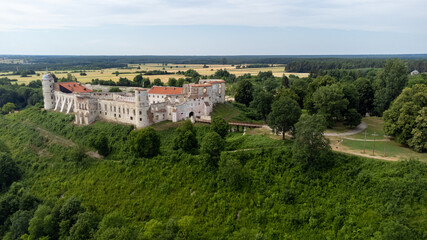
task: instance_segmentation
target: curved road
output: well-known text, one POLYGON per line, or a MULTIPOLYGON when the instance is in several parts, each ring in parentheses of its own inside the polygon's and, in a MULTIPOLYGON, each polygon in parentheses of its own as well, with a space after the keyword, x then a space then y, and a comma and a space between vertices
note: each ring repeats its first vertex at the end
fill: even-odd
POLYGON ((324 136, 348 136, 356 134, 366 129, 367 128, 367 124, 363 122, 362 123, 358 125, 355 129, 342 133, 324 133, 324 136))

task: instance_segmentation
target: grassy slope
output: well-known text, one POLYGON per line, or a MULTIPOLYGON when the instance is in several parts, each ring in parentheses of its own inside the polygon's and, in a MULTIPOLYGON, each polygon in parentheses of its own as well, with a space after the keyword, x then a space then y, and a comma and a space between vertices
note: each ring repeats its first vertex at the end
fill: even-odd
MULTIPOLYGON (((87 159, 80 165, 63 160, 67 150, 40 137, 37 131, 18 119, 26 119, 39 124, 46 116, 42 116, 34 110, 26 110, 21 113, 8 116, 0 122, 0 139, 7 143, 20 167, 27 170, 23 181, 41 199, 45 200, 63 197, 77 196, 82 199, 85 206, 92 206, 102 214, 118 210, 131 218, 134 226, 141 229, 150 218, 165 222, 170 218, 194 217, 192 236, 197 238, 224 239, 250 228, 253 233, 262 233, 269 239, 331 239, 351 237, 365 239, 387 233, 391 221, 410 229, 407 234, 416 234, 419 238, 427 231, 426 204, 427 165, 415 162, 390 163, 334 154, 334 165, 320 171, 313 170, 307 171, 291 160, 290 146, 263 136, 245 136, 231 135, 227 140, 232 149, 261 148, 257 150, 230 152, 223 157, 240 159, 246 174, 246 180, 242 189, 235 191, 218 178, 216 171, 205 166, 198 156, 184 154, 180 156, 168 147, 173 136, 172 129, 161 130, 163 155, 152 159, 141 159, 134 161, 101 160, 87 159)), ((115 124, 99 123, 89 127, 74 127, 82 136, 92 128, 110 128, 115 124)), ((199 134, 207 131, 206 126, 198 126, 197 130, 199 134)), ((58 130, 58 134, 74 137, 70 132, 58 130)), ((48 113, 48 117, 60 119, 60 115, 48 113)))
POLYGON ((259 121, 253 120, 246 116, 245 111, 249 110, 244 105, 235 103, 227 103, 229 102, 222 104, 216 104, 214 109, 211 115, 213 117, 219 117, 223 118, 227 121, 244 122, 258 123, 262 125, 263 121, 259 121))

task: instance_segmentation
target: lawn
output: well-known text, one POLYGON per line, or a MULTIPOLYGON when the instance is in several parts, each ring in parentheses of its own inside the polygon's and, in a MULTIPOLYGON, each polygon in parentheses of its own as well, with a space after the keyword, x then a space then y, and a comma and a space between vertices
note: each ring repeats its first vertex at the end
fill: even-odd
MULTIPOLYGON (((384 135, 385 135, 383 128, 383 121, 381 117, 366 117, 361 120, 367 124, 366 133, 366 138, 369 139, 373 139, 374 137, 375 136, 371 135, 375 133, 379 135, 374 138, 379 139, 385 139, 384 135)), ((363 131, 359 133, 351 136, 353 138, 364 139, 365 135, 365 131, 363 131)))
MULTIPOLYGON (((375 155, 380 156, 384 156, 384 150, 386 157, 407 158, 414 157, 412 158, 417 158, 421 161, 427 162, 427 153, 418 153, 405 146, 400 144, 393 141, 375 141, 375 155)), ((360 141, 345 139, 343 139, 343 145, 352 149, 358 149, 362 154, 364 147, 364 141, 360 141)), ((366 153, 372 155, 374 143, 373 141, 366 141, 366 153)))
POLYGON ((343 133, 353 129, 353 128, 350 127, 345 125, 344 124, 343 122, 339 122, 335 124, 332 128, 328 129, 326 129, 325 133, 343 133))
POLYGON ((223 104, 216 104, 211 115, 213 117, 219 117, 223 118, 228 122, 232 121, 237 122, 245 122, 263 124, 263 121, 254 120, 248 117, 247 115, 248 109, 246 106, 237 104, 235 103, 225 103, 223 104))

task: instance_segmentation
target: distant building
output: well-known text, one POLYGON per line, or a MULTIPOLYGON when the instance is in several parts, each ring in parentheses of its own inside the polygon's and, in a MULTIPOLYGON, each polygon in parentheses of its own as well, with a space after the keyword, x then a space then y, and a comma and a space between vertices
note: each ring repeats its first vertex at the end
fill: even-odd
POLYGON ((419 74, 419 71, 417 70, 415 70, 410 73, 411 76, 415 76, 419 74))
POLYGON ((198 84, 184 84, 183 88, 177 87, 169 87, 155 86, 150 89, 137 88, 134 93, 125 92, 115 93, 104 93, 94 92, 90 89, 81 85, 76 82, 69 82, 55 83, 53 77, 47 73, 42 78, 44 102, 45 109, 57 111, 69 114, 71 113, 75 114, 75 123, 85 125, 91 124, 97 120, 103 120, 121 123, 132 124, 138 128, 145 127, 158 122, 169 120, 176 122, 190 117, 199 118, 210 115, 213 109, 214 103, 225 103, 225 81, 217 79, 204 80, 200 80, 198 84))

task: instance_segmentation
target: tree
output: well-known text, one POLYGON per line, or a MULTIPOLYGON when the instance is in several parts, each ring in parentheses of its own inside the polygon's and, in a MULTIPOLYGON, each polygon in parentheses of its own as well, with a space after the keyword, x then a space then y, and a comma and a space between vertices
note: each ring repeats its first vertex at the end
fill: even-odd
POLYGON ((11 224, 10 229, 11 235, 11 239, 20 239, 20 237, 26 233, 27 233, 30 219, 31 219, 31 213, 28 211, 19 210, 13 214, 10 219, 11 224))
POLYGON ((265 80, 263 84, 264 85, 264 89, 268 92, 272 92, 274 93, 277 87, 279 87, 280 82, 277 82, 275 78, 270 78, 266 80, 265 80))
POLYGON ((427 85, 419 84, 414 86, 411 88, 406 88, 396 99, 388 110, 384 112, 384 129, 385 133, 395 137, 396 141, 403 144, 409 144, 410 147, 417 151, 422 152, 427 150, 424 140, 426 135, 426 121, 424 117, 427 106, 427 85))
POLYGON ((359 125, 361 123, 362 117, 357 111, 355 108, 351 108, 353 109, 349 109, 345 114, 345 120, 344 124, 349 126, 351 127, 355 127, 359 125))
POLYGON ((16 164, 12 159, 9 153, 1 152, 0 153, 0 190, 4 190, 5 189, 13 182, 19 179, 20 175, 16 164))
POLYGON ((196 132, 193 125, 190 120, 186 120, 183 125, 177 128, 176 131, 176 135, 174 139, 174 144, 173 149, 176 150, 181 149, 186 152, 190 152, 195 149, 198 148, 198 142, 196 136, 196 132))
POLYGON ((160 138, 156 131, 152 127, 149 127, 138 130, 133 130, 129 135, 129 143, 131 151, 138 157, 149 157, 147 158, 153 157, 159 154, 160 150, 160 138))
POLYGON ((233 158, 221 157, 221 160, 219 164, 219 173, 218 178, 226 182, 226 184, 235 189, 239 189, 244 185, 245 179, 245 173, 243 169, 243 167, 239 160, 233 158))
POLYGON ((390 103, 399 95, 407 83, 408 79, 408 68, 402 60, 396 59, 388 59, 385 64, 384 71, 381 73, 378 85, 383 89, 380 94, 375 93, 375 99, 374 103, 377 115, 381 116, 385 110, 389 107, 390 103))
POLYGON ((216 132, 218 134, 223 138, 225 138, 227 135, 229 131, 229 126, 228 122, 224 119, 220 117, 214 117, 212 119, 210 127, 212 131, 216 132))
POLYGON ((283 97, 276 101, 272 103, 272 110, 268 117, 268 125, 277 132, 281 132, 283 140, 285 139, 285 133, 288 131, 293 129, 294 125, 298 120, 301 115, 301 109, 296 101, 288 97, 283 97))
POLYGON ((70 235, 69 239, 71 240, 75 240, 92 239, 95 233, 96 233, 97 227, 99 221, 97 217, 94 213, 89 212, 79 213, 76 223, 71 227, 70 231, 70 235))
POLYGON ((120 88, 116 87, 111 87, 109 90, 109 92, 122 92, 122 90, 120 88))
POLYGON ((9 114, 7 113, 12 112, 16 109, 16 107, 14 103, 7 102, 9 103, 4 104, 2 108, 2 112, 5 114, 9 114))
POLYGON ((35 240, 43 237, 44 236, 49 236, 53 238, 56 236, 58 223, 57 224, 57 219, 50 213, 52 213, 52 209, 48 206, 44 205, 39 205, 32 218, 29 223, 28 231, 30 235, 30 240, 35 240))
POLYGON ((294 79, 294 80, 291 85, 290 89, 297 94, 299 98, 298 102, 301 108, 303 107, 304 103, 304 99, 307 94, 308 90, 308 84, 306 80, 307 79, 294 79))
POLYGON ((334 84, 329 86, 323 86, 319 88, 314 92, 313 96, 314 108, 316 109, 317 113, 321 114, 325 116, 329 126, 332 126, 333 121, 339 121, 343 120, 343 114, 347 107, 350 102, 346 99, 342 89, 338 84, 334 84))
POLYGON ((214 132, 209 132, 211 133, 206 134, 203 139, 201 145, 201 151, 206 154, 210 157, 210 164, 216 166, 217 164, 217 160, 221 153, 221 151, 223 151, 225 147, 225 141, 218 133, 214 132))
POLYGON ((359 105, 358 112, 363 116, 367 113, 369 113, 373 111, 374 90, 373 89, 371 83, 368 79, 364 78, 358 78, 354 83, 358 92, 359 96, 359 105))
POLYGON ((293 159, 297 160, 310 166, 315 163, 319 160, 321 160, 323 155, 330 150, 329 141, 323 134, 326 128, 326 124, 325 120, 323 116, 317 114, 317 115, 303 115, 295 126, 295 130, 296 134, 292 150, 293 155, 293 159))
POLYGON ((78 214, 84 212, 85 210, 81 205, 81 201, 77 198, 73 196, 69 198, 61 208, 59 214, 59 220, 60 218, 59 227, 59 235, 63 237, 69 236, 69 232, 71 228, 77 220, 78 214))
POLYGON ((95 235, 95 240, 129 240, 136 239, 136 237, 132 230, 127 227, 129 223, 128 219, 124 217, 118 212, 113 212, 104 216, 101 222, 99 223, 98 230, 95 235))
POLYGON ((253 108, 261 115, 265 123, 266 123, 268 114, 271 112, 271 106, 273 99, 273 95, 269 92, 264 91, 262 90, 258 90, 255 95, 254 93, 254 98, 250 105, 253 108))
POLYGON ((285 88, 289 88, 290 86, 289 82, 289 78, 285 75, 283 75, 282 80, 282 86, 285 88))
POLYGON ((100 132, 91 142, 93 147, 97 150, 99 154, 105 157, 106 156, 110 153, 109 145, 109 141, 107 136, 105 132, 100 132))
POLYGON ((176 87, 177 85, 177 80, 174 78, 169 78, 167 86, 168 85, 169 86, 176 87))
POLYGON ((248 80, 245 79, 245 80, 239 82, 238 85, 235 97, 236 102, 237 102, 247 105, 245 106, 249 106, 250 103, 253 99, 253 87, 252 83, 248 80))
POLYGON ((157 78, 155 80, 154 78, 153 85, 154 86, 163 86, 164 85, 162 81, 160 80, 162 79, 157 78))
POLYGON ((427 107, 423 107, 418 113, 419 113, 415 120, 415 128, 413 129, 411 133, 413 137, 412 138, 408 140, 408 145, 416 151, 419 152, 423 152, 427 151, 427 107))
POLYGON ((72 148, 67 156, 68 160, 73 162, 78 163, 82 162, 86 155, 84 149, 79 145, 76 146, 72 148))

